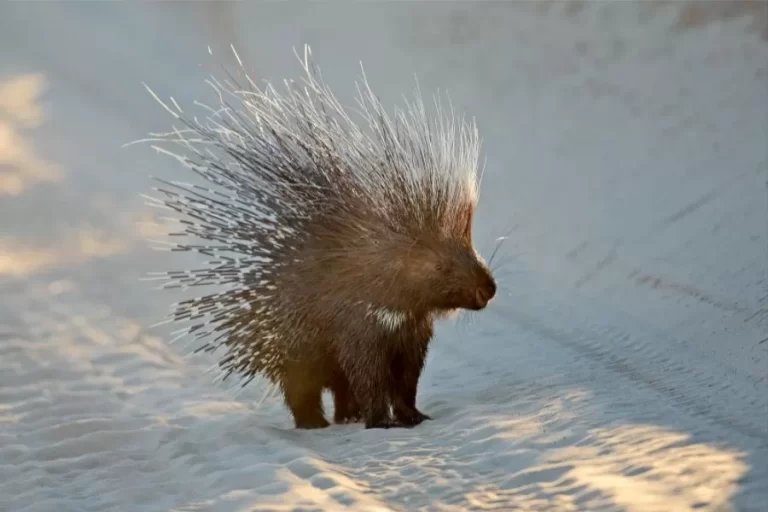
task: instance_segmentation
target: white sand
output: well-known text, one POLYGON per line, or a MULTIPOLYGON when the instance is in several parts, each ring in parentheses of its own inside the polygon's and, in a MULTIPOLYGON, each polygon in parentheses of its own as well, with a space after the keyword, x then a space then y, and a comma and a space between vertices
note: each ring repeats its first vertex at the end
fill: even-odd
POLYGON ((655 8, 646 2, 538 7, 531 3, 324 5, 219 6, 182 2, 145 5, 59 2, 2 3, 0 10, 0 511, 460 510, 763 510, 768 500, 768 56, 765 21, 745 11, 722 22, 690 11, 690 2, 655 8), (152 230, 134 223, 152 218, 138 195, 151 185, 146 175, 184 176, 183 171, 145 147, 120 147, 172 122, 144 91, 142 81, 183 104, 207 97, 208 44, 225 61, 232 42, 256 78, 297 77, 292 48, 309 42, 327 80, 347 99, 360 61, 385 101, 397 101, 418 73, 423 90, 448 89, 457 108, 478 118, 488 159, 476 238, 486 254, 494 238, 510 231, 500 297, 470 325, 442 325, 420 385, 419 405, 435 419, 413 430, 367 431, 356 425, 311 432, 293 430, 288 412, 274 400, 256 408, 262 388, 255 384, 235 399, 204 372, 212 358, 186 358, 164 330, 147 331, 174 298, 137 281, 142 273, 194 262, 148 251, 141 238, 152 230), (688 29, 675 24, 685 8, 688 29))

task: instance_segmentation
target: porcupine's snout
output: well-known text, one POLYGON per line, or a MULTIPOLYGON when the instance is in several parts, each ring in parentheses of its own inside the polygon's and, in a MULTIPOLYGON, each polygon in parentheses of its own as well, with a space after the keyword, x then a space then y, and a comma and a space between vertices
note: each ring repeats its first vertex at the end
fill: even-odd
POLYGON ((484 309, 496 295, 497 286, 489 271, 481 266, 478 272, 477 281, 478 283, 474 292, 474 305, 468 309, 479 310, 484 309))
POLYGON ((445 310, 466 309, 475 311, 484 309, 490 303, 497 293, 497 287, 496 282, 486 264, 473 248, 462 247, 461 249, 446 251, 445 261, 438 267, 440 271, 435 289, 438 293, 436 308, 445 310))
POLYGON ((465 251, 461 260, 463 260, 459 267, 464 269, 461 273, 463 276, 460 295, 461 297, 458 307, 477 311, 486 308, 495 296, 497 292, 497 285, 488 267, 483 260, 473 249, 469 251, 465 251))
POLYGON ((473 309, 480 310, 486 307, 495 296, 497 287, 493 278, 489 275, 483 280, 484 282, 475 290, 475 299, 476 307, 473 309))

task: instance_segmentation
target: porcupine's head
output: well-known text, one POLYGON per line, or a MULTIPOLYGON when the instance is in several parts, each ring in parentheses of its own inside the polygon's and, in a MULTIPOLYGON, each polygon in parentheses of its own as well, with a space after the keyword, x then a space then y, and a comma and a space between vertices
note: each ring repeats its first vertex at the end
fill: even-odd
POLYGON ((481 310, 492 300, 496 292, 496 283, 488 267, 473 245, 472 234, 472 222, 476 201, 475 190, 472 183, 459 181, 460 174, 451 175, 450 162, 443 162, 446 167, 434 170, 435 176, 419 179, 413 183, 404 182, 398 184, 397 180, 411 170, 403 169, 387 183, 388 193, 399 199, 386 203, 387 210, 379 218, 373 209, 363 208, 357 218, 377 220, 369 222, 369 228, 350 233, 360 240, 349 259, 358 264, 341 264, 340 268, 358 268, 350 274, 363 288, 367 301, 376 306, 417 315, 447 313, 458 309, 481 310))
POLYGON ((283 347, 291 336, 307 338, 308 333, 294 327, 320 325, 322 318, 310 318, 308 311, 343 311, 345 307, 362 303, 403 313, 427 315, 461 308, 482 310, 495 295, 496 285, 487 267, 473 247, 471 228, 479 187, 478 164, 480 142, 475 124, 458 119, 435 100, 436 114, 430 118, 420 97, 390 118, 365 81, 359 89, 357 112, 362 122, 355 123, 309 63, 308 47, 302 64, 306 74, 302 85, 286 82, 286 92, 280 94, 271 86, 261 90, 245 73, 242 84, 209 80, 221 105, 207 108, 208 119, 202 122, 177 106, 159 101, 182 125, 149 139, 182 148, 178 153, 155 146, 160 151, 171 155, 204 180, 203 184, 161 181, 160 197, 148 197, 152 205, 171 212, 170 221, 177 221, 176 242, 167 245, 170 250, 198 252, 209 259, 196 269, 156 273, 151 279, 166 280, 170 288, 221 285, 226 289, 176 303, 168 321, 192 321, 192 325, 178 331, 178 337, 210 338, 200 349, 212 352, 222 345, 229 349, 220 366, 227 372, 275 374, 283 347))
POLYGON ((403 282, 407 284, 409 299, 418 310, 425 310, 440 313, 444 313, 459 309, 479 310, 484 309, 496 294, 496 283, 484 261, 477 253, 469 240, 460 238, 454 239, 420 240, 403 257, 403 282))
MULTIPOLYGON (((358 99, 358 107, 370 132, 364 136, 351 123, 344 126, 347 133, 333 136, 334 159, 321 155, 316 164, 330 171, 336 166, 341 170, 331 188, 322 199, 326 206, 304 230, 311 235, 303 247, 302 286, 322 291, 323 298, 340 296, 342 303, 365 302, 371 307, 416 315, 440 314, 459 309, 479 310, 485 308, 496 294, 496 283, 488 267, 473 246, 472 226, 479 188, 478 164, 480 143, 475 125, 455 118, 452 111, 446 113, 437 97, 435 116, 429 117, 420 97, 390 118, 366 83, 358 99)), ((318 95, 325 112, 340 108, 328 93, 318 95)))

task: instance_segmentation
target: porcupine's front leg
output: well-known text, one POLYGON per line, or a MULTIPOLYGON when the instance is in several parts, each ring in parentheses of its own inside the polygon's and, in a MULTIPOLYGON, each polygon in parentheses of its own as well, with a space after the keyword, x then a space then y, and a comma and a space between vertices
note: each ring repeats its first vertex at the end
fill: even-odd
POLYGON ((355 423, 362 420, 362 416, 360 408, 350 387, 348 379, 339 367, 331 379, 330 387, 334 400, 334 423, 341 424, 355 423))
POLYGON ((408 427, 416 426, 431 418, 416 408, 416 398, 419 379, 421 375, 426 357, 426 344, 422 346, 413 346, 396 354, 392 361, 391 370, 390 392, 394 416, 397 421, 408 427))
POLYGON ((341 361, 341 367, 347 377, 350 387, 362 414, 366 429, 377 428, 389 428, 403 426, 391 418, 389 411, 389 381, 390 359, 370 346, 358 345, 354 350, 351 346, 347 347, 346 357, 341 361))

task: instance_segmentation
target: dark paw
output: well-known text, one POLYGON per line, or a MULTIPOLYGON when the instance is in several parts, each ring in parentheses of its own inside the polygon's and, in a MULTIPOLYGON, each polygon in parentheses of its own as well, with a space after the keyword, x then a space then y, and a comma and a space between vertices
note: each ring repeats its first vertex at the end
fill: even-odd
POLYGON ((431 417, 414 408, 412 409, 407 409, 395 410, 395 416, 398 422, 407 427, 414 427, 427 420, 431 420, 431 417))
POLYGON ((366 421, 365 428, 368 429, 379 429, 402 428, 406 426, 397 421, 390 418, 386 418, 380 420, 370 421, 366 421))
POLYGON ((362 421, 362 415, 359 413, 351 413, 353 414, 338 415, 334 417, 334 423, 339 424, 349 424, 358 423, 362 421))
POLYGON ((363 415, 359 407, 353 402, 352 403, 342 404, 337 404, 337 408, 334 413, 334 422, 337 424, 349 424, 361 422, 363 419, 363 415))
POLYGON ((321 429, 330 426, 330 424, 325 418, 321 416, 322 417, 299 419, 295 421, 296 428, 301 429, 321 429))

